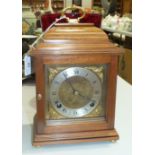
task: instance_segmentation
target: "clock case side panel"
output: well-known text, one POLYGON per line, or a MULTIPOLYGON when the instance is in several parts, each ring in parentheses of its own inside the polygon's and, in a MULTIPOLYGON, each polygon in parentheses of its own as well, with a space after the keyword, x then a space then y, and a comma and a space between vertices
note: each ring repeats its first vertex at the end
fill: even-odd
POLYGON ((108 80, 107 85, 107 99, 106 104, 107 102, 106 107, 107 105, 106 110, 107 108, 106 113, 107 111, 106 116, 107 116, 106 119, 108 123, 108 127, 109 129, 113 129, 114 128, 115 118, 115 113, 116 97, 116 90, 117 80, 117 76, 118 68, 117 70, 118 64, 118 57, 114 56, 111 57, 111 62, 109 63, 107 76, 108 80))
POLYGON ((46 124, 45 119, 45 109, 44 111, 45 105, 44 106, 45 96, 45 88, 44 83, 45 79, 44 74, 44 69, 43 60, 40 56, 36 56, 35 58, 34 56, 34 65, 35 71, 36 77, 35 75, 36 89, 36 109, 37 111, 35 117, 35 121, 36 131, 39 135, 40 134, 44 133, 44 129, 46 124))
POLYGON ((103 140, 114 140, 118 139, 118 135, 114 127, 115 104, 116 83, 117 67, 117 59, 118 55, 112 56, 114 55, 107 55, 99 54, 93 55, 95 56, 84 54, 86 55, 62 55, 58 57, 56 56, 49 56, 39 57, 39 56, 35 59, 36 79, 37 89, 36 87, 37 97, 37 113, 34 120, 34 130, 33 145, 44 145, 44 143, 54 144, 63 142, 66 143, 74 141, 76 142, 81 141, 79 142, 88 141, 98 141, 102 139, 103 140), (101 121, 82 123, 78 123, 76 124, 72 123, 68 125, 51 126, 47 126, 46 122, 45 113, 45 85, 44 68, 44 64, 74 64, 72 63, 79 64, 88 64, 88 62, 91 64, 109 64, 108 71, 108 79, 107 86, 108 84, 107 101, 107 114, 106 121, 101 121), (41 94, 41 99, 39 98, 38 94, 41 94), (105 136, 107 131, 108 131, 107 136, 105 136), (65 61, 69 59, 71 61, 65 61), (52 140, 52 137, 56 137, 54 138, 52 140), (69 134, 72 133, 74 134, 69 134), (87 133, 86 135, 84 134, 87 133))

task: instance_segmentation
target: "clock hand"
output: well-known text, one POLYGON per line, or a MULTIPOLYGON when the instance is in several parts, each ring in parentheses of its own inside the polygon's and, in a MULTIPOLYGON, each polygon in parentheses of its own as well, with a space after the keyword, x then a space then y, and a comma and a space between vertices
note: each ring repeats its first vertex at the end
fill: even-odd
POLYGON ((74 88, 70 80, 69 79, 68 77, 67 79, 67 74, 64 73, 63 76, 64 74, 65 79, 72 89, 73 95, 78 95, 88 101, 92 101, 90 100, 92 99, 86 96, 81 95, 79 91, 74 88))
POLYGON ((90 98, 85 96, 81 95, 79 91, 75 89, 69 79, 66 78, 67 83, 69 84, 72 89, 74 95, 78 95, 83 98, 89 101, 92 100, 90 98))
POLYGON ((66 79, 68 83, 72 89, 73 93, 74 94, 76 90, 74 88, 72 84, 69 79, 66 79))
POLYGON ((74 94, 76 90, 74 88, 72 84, 68 78, 67 77, 65 73, 64 75, 65 79, 70 86, 72 90, 73 94, 74 94))
POLYGON ((91 101, 91 98, 90 97, 81 95, 79 91, 75 91, 78 92, 78 95, 83 98, 87 100, 87 101, 91 101))

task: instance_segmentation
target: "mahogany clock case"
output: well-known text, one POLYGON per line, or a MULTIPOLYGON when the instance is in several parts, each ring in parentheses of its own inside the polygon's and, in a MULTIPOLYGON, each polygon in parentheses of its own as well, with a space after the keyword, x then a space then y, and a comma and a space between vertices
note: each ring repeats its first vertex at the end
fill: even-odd
POLYGON ((121 53, 120 49, 116 47, 111 43, 109 41, 105 33, 101 30, 89 24, 70 25, 68 24, 60 24, 51 29, 50 29, 44 37, 42 42, 37 45, 36 49, 29 53, 33 57, 35 62, 36 84, 37 112, 34 118, 34 122, 33 145, 38 146, 49 144, 79 143, 80 142, 108 141, 117 140, 119 136, 114 128, 115 114, 116 82, 118 57, 121 53), (75 67, 88 67, 93 66, 97 67, 102 66, 106 66, 104 71, 105 75, 105 80, 102 84, 102 91, 102 106, 103 111, 98 115, 93 115, 90 117, 84 117, 82 116, 78 118, 76 117, 72 118, 58 117, 62 115, 57 115, 54 119, 48 115, 48 106, 47 101, 49 93, 47 90, 49 83, 47 82, 49 79, 48 68, 54 66, 58 67, 62 66, 66 68, 75 67))

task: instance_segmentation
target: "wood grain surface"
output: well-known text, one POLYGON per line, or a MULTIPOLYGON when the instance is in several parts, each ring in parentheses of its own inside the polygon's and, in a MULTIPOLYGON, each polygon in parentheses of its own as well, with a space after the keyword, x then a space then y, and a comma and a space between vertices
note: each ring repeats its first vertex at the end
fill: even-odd
POLYGON ((42 40, 38 44, 34 50, 29 53, 33 57, 35 62, 36 84, 37 110, 36 115, 34 119, 34 128, 33 141, 32 143, 34 146, 51 144, 78 143, 83 142, 106 141, 118 140, 118 135, 115 129, 114 130, 115 111, 116 85, 117 68, 118 56, 122 53, 120 48, 114 46, 108 39, 107 35, 100 29, 95 27, 91 24, 70 25, 68 24, 59 24, 54 27, 47 32, 44 36, 42 40), (53 124, 45 118, 46 105, 45 80, 45 64, 60 65, 75 65, 79 64, 82 65, 88 65, 92 64, 96 65, 101 64, 108 64, 107 75, 107 84, 106 107, 106 119, 102 119, 94 121, 89 120, 76 122, 72 121, 69 123, 62 123, 62 125, 60 120, 59 125, 53 124), (42 97, 38 100, 38 93, 42 97))

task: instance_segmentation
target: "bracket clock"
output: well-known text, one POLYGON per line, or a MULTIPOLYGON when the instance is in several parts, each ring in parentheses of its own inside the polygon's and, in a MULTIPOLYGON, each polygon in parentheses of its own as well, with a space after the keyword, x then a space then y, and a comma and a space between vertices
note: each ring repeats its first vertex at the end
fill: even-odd
POLYGON ((80 143, 81 142, 109 141, 118 140, 118 135, 114 127, 115 113, 116 82, 118 57, 121 53, 119 48, 110 43, 106 34, 100 29, 93 26, 93 24, 57 24, 45 34, 42 40, 37 44, 35 49, 30 52, 30 54, 34 59, 35 64, 36 82, 37 113, 34 118, 33 131, 33 146, 39 146, 49 144, 80 143))

